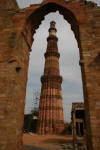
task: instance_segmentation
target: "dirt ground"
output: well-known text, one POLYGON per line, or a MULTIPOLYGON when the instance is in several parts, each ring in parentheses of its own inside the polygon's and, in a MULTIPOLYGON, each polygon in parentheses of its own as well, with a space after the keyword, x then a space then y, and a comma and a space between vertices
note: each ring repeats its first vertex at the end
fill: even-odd
POLYGON ((65 136, 51 135, 47 135, 43 136, 34 134, 24 134, 23 136, 24 150, 60 150, 67 149, 65 150, 70 150, 74 149, 72 147, 72 136, 65 136))

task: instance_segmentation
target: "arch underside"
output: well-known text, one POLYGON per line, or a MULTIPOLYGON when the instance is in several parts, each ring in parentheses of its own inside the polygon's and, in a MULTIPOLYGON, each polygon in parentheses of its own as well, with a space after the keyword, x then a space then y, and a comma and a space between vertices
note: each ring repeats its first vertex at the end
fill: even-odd
POLYGON ((31 27, 33 28, 31 29, 33 36, 34 34, 35 33, 37 28, 39 28, 39 26, 46 15, 52 12, 60 11, 59 12, 62 16, 63 14, 64 19, 71 25, 71 28, 74 33, 76 39, 78 43, 79 48, 80 47, 79 40, 79 27, 78 22, 76 18, 72 12, 70 10, 63 7, 57 4, 53 3, 49 3, 47 4, 43 6, 42 6, 28 17, 27 22, 28 23, 32 25, 31 27))

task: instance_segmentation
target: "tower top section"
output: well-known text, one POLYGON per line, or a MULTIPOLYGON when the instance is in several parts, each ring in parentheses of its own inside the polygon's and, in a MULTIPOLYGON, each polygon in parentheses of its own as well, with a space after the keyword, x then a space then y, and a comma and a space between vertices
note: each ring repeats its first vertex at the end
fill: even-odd
POLYGON ((51 21, 50 24, 49 32, 49 36, 53 36, 51 35, 56 36, 56 34, 57 30, 55 26, 56 24, 56 22, 55 21, 51 21))
POLYGON ((55 28, 56 22, 55 21, 51 21, 50 24, 51 29, 52 27, 55 28))

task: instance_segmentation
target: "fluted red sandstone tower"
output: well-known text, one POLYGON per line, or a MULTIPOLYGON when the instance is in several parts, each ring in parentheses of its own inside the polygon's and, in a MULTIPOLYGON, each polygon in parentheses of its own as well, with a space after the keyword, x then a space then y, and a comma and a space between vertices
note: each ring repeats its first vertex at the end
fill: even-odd
POLYGON ((62 108, 62 92, 61 88, 62 78, 60 75, 59 66, 59 59, 60 55, 58 51, 57 43, 58 39, 56 35, 57 29, 56 31, 55 24, 57 24, 53 21, 50 23, 49 36, 47 39, 48 43, 47 48, 47 50, 45 54, 45 63, 44 74, 41 78, 42 85, 41 92, 39 110, 39 118, 37 128, 37 132, 40 134, 59 134, 63 131, 64 127, 63 106, 62 108))

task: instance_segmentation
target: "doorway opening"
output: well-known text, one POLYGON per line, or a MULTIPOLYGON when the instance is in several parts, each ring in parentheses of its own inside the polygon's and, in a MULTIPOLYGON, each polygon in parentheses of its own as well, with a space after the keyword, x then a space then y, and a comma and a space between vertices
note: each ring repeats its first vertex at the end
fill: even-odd
MULTIPOLYGON (((64 114, 65 130, 66 134, 70 132, 71 135, 71 132, 67 130, 71 130, 71 113, 72 103, 75 102, 83 102, 83 95, 82 84, 81 73, 79 63, 79 59, 80 59, 78 46, 73 32, 70 25, 67 21, 65 21, 62 15, 60 15, 58 11, 55 13, 51 13, 45 16, 45 19, 37 30, 35 35, 34 36, 34 42, 32 46, 32 51, 30 56, 30 60, 29 71, 27 87, 26 100, 25 114, 30 114, 32 113, 30 112, 34 112, 34 107, 35 103, 34 103, 36 99, 34 99, 34 91, 40 91, 41 85, 40 78, 42 74, 43 76, 44 65, 45 61, 44 54, 46 52, 47 46, 47 42, 46 38, 48 37, 48 31, 50 24, 50 23, 53 19, 56 23, 58 42, 58 50, 61 56, 60 57, 60 74, 62 75, 63 79, 62 85, 63 101, 64 114)), ((34 129, 32 130, 32 125, 29 125, 30 129, 28 127, 29 132, 33 133, 34 129)), ((36 131, 36 127, 33 126, 33 127, 36 131)), ((31 114, 31 118, 33 120, 34 116, 33 118, 31 114)), ((32 121, 29 122, 32 124, 32 121)), ((38 103, 37 106, 39 106, 38 103)))

